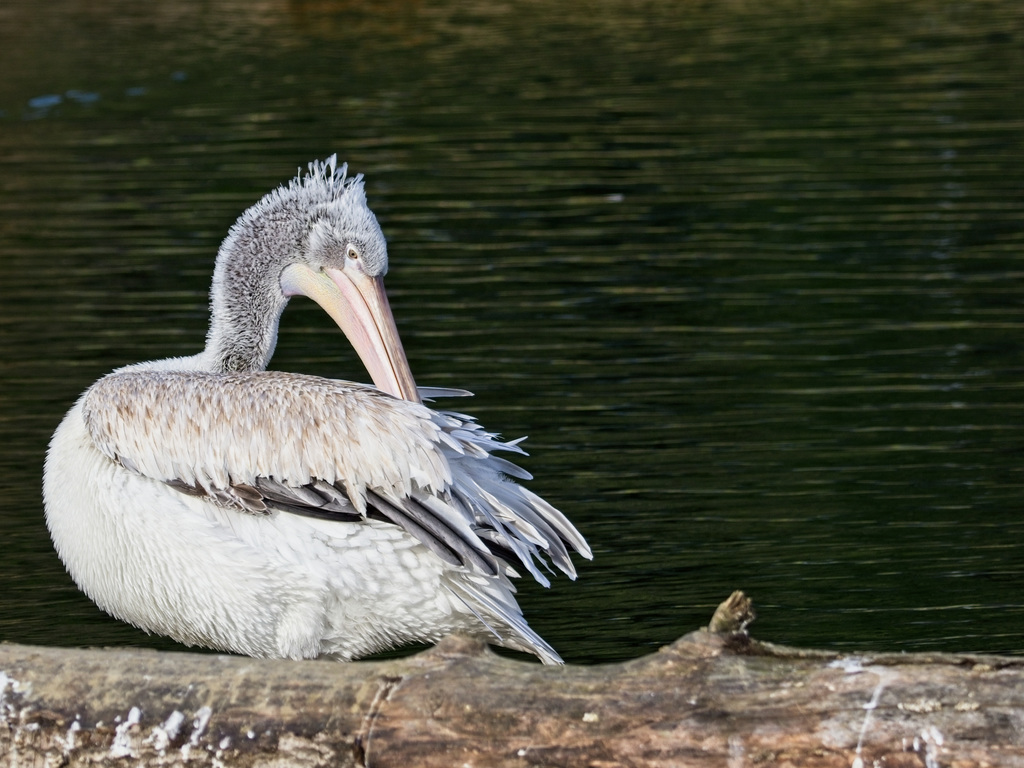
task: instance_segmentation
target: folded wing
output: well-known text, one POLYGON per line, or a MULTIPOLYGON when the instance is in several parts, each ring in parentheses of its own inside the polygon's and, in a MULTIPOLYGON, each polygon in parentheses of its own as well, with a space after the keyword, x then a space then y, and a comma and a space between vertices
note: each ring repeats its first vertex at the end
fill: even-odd
POLYGON ((505 443, 462 414, 434 411, 422 405, 397 399, 369 387, 310 376, 278 372, 214 373, 127 369, 102 378, 85 395, 84 411, 88 430, 98 450, 127 469, 165 483, 181 491, 248 514, 287 513, 353 522, 379 518, 401 527, 452 566, 489 576, 513 572, 508 562, 518 560, 541 584, 549 583, 538 567, 546 558, 571 577, 576 576, 567 548, 592 557, 585 540, 558 510, 510 478, 529 479, 529 473, 494 453, 500 451, 523 453, 515 441, 505 443))

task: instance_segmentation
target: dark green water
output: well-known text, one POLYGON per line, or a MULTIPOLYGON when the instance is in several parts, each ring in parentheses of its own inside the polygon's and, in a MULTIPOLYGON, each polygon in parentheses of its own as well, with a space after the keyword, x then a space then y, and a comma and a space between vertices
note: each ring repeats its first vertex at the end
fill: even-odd
MULTIPOLYGON (((457 406, 509 437, 528 434, 533 487, 569 514, 591 541, 597 556, 574 583, 558 578, 550 591, 523 583, 520 599, 533 626, 574 663, 638 656, 708 621, 715 604, 739 587, 759 605, 755 635, 776 642, 847 649, 1024 652, 1024 261, 1024 12, 1014 3, 643 3, 609 0, 590 3, 296 2, 32 3, 20 0, 0 6, 0 544, 0 641, 174 647, 105 617, 77 592, 51 549, 38 492, 45 444, 65 410, 94 378, 124 363, 198 351, 206 328, 206 292, 216 247, 239 212, 311 159, 337 152, 361 173, 390 244, 389 292, 418 382, 466 387, 478 396, 457 406)), ((354 354, 314 305, 294 303, 285 314, 275 367, 365 381, 354 354)))

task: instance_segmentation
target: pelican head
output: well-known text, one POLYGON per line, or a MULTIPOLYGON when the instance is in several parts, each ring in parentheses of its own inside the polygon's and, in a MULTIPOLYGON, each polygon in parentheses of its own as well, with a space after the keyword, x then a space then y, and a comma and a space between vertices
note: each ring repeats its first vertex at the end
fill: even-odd
POLYGON ((302 295, 312 299, 332 317, 353 345, 376 386, 395 397, 416 402, 420 400, 382 283, 388 268, 387 244, 376 218, 367 204, 361 175, 347 177, 347 165, 337 166, 336 155, 323 162, 311 162, 306 174, 273 191, 241 215, 220 247, 211 292, 211 323, 206 353, 214 370, 260 370, 266 367, 275 347, 280 316, 291 296, 302 295))

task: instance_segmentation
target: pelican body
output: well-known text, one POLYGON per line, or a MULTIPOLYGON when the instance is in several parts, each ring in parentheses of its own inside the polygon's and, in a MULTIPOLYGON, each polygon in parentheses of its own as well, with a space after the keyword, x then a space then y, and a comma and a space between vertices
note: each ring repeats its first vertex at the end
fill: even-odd
MULTIPOLYGON (((333 156, 270 193, 240 216, 218 251, 211 292, 211 321, 204 350, 193 356, 138 363, 117 370, 94 383, 69 411, 53 436, 46 459, 43 487, 46 521, 56 549, 74 581, 102 610, 137 627, 190 644, 260 657, 353 659, 372 652, 461 632, 535 654, 545 663, 560 663, 557 653, 525 623, 510 580, 522 567, 544 585, 547 560, 574 579, 569 549, 591 558, 585 539, 559 511, 514 480, 531 477, 497 452, 522 452, 516 441, 504 442, 463 414, 432 410, 422 404, 382 285, 388 262, 385 238, 366 201, 361 176, 349 177, 333 156), (265 370, 276 345, 278 321, 290 297, 309 296, 332 317, 354 346, 375 386, 265 370)), ((426 396, 466 394, 457 390, 422 390, 426 396)))

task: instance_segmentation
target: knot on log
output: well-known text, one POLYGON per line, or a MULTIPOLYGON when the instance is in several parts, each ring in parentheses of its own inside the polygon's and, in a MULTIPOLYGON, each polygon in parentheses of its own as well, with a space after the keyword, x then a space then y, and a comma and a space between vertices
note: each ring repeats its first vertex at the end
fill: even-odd
POLYGON ((662 648, 660 655, 668 654, 675 657, 694 658, 705 658, 717 656, 724 652, 745 655, 756 655, 760 653, 759 643, 751 638, 745 629, 756 617, 752 600, 741 591, 737 590, 718 606, 708 626, 696 631, 688 633, 669 645, 662 648))
POLYGON ((718 606, 707 629, 713 634, 746 634, 746 627, 756 619, 753 603, 742 591, 736 590, 723 602, 718 606))

